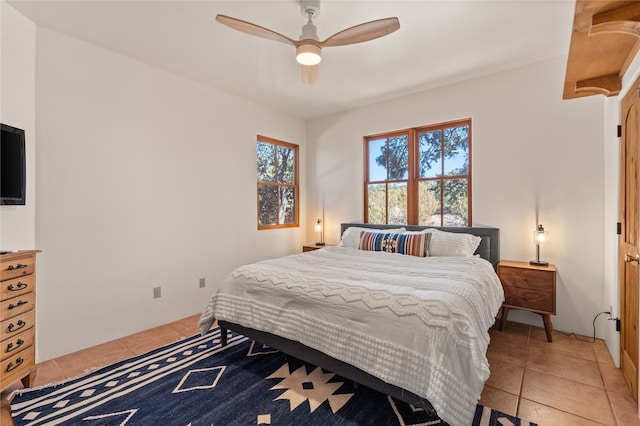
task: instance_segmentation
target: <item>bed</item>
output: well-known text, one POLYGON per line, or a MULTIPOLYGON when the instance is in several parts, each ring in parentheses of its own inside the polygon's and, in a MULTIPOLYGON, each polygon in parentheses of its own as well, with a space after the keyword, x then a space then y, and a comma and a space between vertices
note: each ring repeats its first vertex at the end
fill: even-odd
POLYGON ((426 408, 433 407, 441 418, 451 425, 469 425, 489 371, 486 353, 489 341, 488 332, 504 299, 502 288, 495 272, 499 258, 499 229, 482 227, 459 228, 352 224, 341 225, 343 238, 339 246, 264 261, 240 267, 228 275, 219 291, 213 294, 199 321, 200 332, 205 334, 217 319, 222 330, 223 344, 230 329, 302 360, 319 366, 362 385, 368 386, 403 401, 426 408), (377 238, 382 234, 403 235, 415 241, 408 234, 431 234, 426 245, 431 251, 429 258, 363 249, 357 246, 365 236, 377 238), (448 256, 449 252, 458 250, 456 244, 445 247, 442 243, 456 240, 478 244, 473 255, 448 256))

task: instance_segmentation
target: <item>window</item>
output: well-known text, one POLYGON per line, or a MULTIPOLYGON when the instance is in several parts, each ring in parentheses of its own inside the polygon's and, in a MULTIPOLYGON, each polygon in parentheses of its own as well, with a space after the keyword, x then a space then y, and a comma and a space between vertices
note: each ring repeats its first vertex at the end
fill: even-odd
POLYGON ((258 135, 256 148, 257 166, 258 229, 267 229, 299 226, 298 206, 299 198, 298 175, 298 145, 284 142, 258 135))
POLYGON ((364 221, 369 223, 412 224, 440 226, 471 226, 471 118, 458 121, 438 124, 378 135, 365 137, 364 221))

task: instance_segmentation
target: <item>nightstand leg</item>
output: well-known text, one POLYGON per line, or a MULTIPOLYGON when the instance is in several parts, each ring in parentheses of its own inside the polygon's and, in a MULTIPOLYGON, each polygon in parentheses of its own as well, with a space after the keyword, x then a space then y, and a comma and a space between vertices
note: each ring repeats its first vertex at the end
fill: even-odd
POLYGON ((508 315, 510 308, 506 307, 503 306, 502 309, 500 326, 499 330, 502 331, 503 331, 506 325, 508 315))
POLYGON ((552 334, 553 328, 551 323, 550 316, 549 314, 539 314, 542 316, 544 324, 546 334, 548 342, 552 342, 552 334))

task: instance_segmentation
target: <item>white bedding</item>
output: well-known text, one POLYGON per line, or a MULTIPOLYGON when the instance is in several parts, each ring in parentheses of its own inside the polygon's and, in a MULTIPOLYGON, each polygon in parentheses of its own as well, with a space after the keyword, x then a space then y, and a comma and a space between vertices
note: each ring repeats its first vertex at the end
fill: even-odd
POLYGON ((477 402, 490 371, 486 355, 489 339, 488 331, 504 298, 501 285, 490 263, 478 257, 418 257, 337 247, 327 247, 323 249, 243 266, 228 275, 219 291, 212 296, 199 321, 200 331, 206 334, 216 318, 297 341, 357 367, 385 381, 410 391, 429 400, 443 420, 452 425, 470 425, 477 402))

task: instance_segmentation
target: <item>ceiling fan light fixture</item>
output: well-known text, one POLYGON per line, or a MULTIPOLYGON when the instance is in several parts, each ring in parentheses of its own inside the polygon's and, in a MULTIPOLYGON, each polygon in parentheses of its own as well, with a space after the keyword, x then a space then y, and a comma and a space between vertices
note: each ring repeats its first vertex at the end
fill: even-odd
POLYGON ((300 64, 305 65, 318 65, 321 61, 321 56, 320 54, 321 50, 318 46, 311 44, 302 44, 296 48, 296 59, 300 64))

